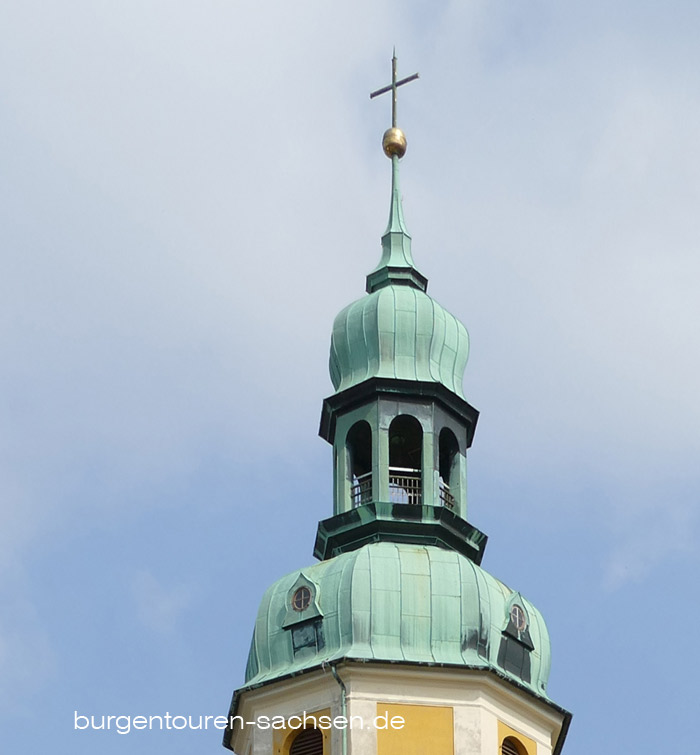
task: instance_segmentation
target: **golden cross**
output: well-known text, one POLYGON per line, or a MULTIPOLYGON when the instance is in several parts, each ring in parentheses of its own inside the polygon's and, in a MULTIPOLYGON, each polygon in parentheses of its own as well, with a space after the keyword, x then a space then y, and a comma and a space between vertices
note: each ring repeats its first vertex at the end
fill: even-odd
POLYGON ((392 61, 392 83, 371 93, 370 99, 390 91, 392 92, 392 127, 396 128, 397 124, 396 116, 397 104, 397 91, 398 87, 419 78, 418 72, 397 82, 397 59, 394 51, 392 61))

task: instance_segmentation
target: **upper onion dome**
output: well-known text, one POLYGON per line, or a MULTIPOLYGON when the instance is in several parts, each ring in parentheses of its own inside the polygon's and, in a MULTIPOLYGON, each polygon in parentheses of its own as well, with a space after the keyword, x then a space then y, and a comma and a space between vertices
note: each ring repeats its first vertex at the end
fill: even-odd
POLYGON ((330 362, 330 374, 336 393, 373 377, 380 377, 440 383, 463 399, 462 383, 469 352, 469 337, 463 324, 420 289, 405 285, 388 285, 351 304, 339 313, 335 320, 331 339, 330 362))
POLYGON ((469 352, 469 337, 463 324, 426 294, 427 280, 415 267, 411 252, 411 238, 406 228, 401 207, 397 155, 392 155, 392 198, 388 226, 382 238, 382 256, 377 268, 367 276, 367 296, 349 305, 335 319, 331 341, 330 374, 336 393, 373 377, 380 377, 440 383, 463 399, 462 383, 469 352))

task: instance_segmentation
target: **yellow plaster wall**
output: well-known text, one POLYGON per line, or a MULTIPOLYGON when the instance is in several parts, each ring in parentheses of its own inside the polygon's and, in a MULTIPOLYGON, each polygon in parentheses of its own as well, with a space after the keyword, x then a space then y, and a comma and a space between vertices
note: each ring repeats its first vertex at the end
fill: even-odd
POLYGON ((386 716, 389 723, 394 716, 401 716, 405 723, 402 729, 394 729, 390 726, 386 729, 377 729, 377 755, 450 755, 454 755, 454 724, 452 707, 377 703, 377 716, 386 716))
MULTIPOLYGON (((303 727, 299 727, 299 722, 295 719, 292 727, 289 723, 294 716, 290 716, 285 723, 284 728, 275 728, 273 732, 273 751, 274 755, 288 755, 294 738, 303 727)), ((330 755, 330 736, 331 732, 330 728, 325 728, 315 727, 320 728, 323 738, 323 751, 324 755, 330 755)), ((314 716, 317 720, 322 716, 332 717, 330 707, 316 711, 306 711, 307 717, 314 716)), ((297 715, 303 720, 304 712, 302 711, 297 715)), ((326 726, 325 720, 322 724, 326 726)))
POLYGON ((500 721, 498 721, 498 732, 499 754, 503 741, 508 737, 514 737, 521 745, 527 755, 537 755, 537 747, 535 741, 525 736, 521 733, 500 721))

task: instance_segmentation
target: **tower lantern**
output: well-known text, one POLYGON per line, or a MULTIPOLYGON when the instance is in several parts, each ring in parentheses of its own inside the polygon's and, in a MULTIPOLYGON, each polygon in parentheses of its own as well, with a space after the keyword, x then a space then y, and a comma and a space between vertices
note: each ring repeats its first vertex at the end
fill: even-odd
POLYGON ((366 295, 343 309, 333 322, 329 370, 335 392, 324 400, 319 434, 333 446, 333 515, 319 523, 313 554, 320 562, 282 577, 266 591, 259 608, 243 686, 234 693, 224 745, 239 755, 454 755, 559 755, 572 716, 549 698, 546 688, 550 664, 549 634, 541 614, 529 601, 481 568, 487 536, 467 522, 466 459, 479 414, 465 399, 462 384, 470 346, 466 327, 427 294, 427 278, 415 268, 401 204, 398 161, 406 152, 406 137, 396 124, 396 90, 419 74, 398 81, 394 54, 391 84, 370 95, 392 91, 392 127, 384 133, 383 148, 393 165, 390 210, 379 263, 367 276, 366 295))

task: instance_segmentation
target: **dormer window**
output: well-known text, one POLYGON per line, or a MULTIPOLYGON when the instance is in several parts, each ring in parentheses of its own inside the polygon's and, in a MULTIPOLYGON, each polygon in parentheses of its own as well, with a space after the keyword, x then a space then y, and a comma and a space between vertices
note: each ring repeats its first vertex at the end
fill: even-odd
POLYGON ((286 605, 286 615, 282 623, 282 627, 289 632, 292 650, 295 656, 301 653, 312 654, 317 652, 324 647, 323 617, 318 602, 318 587, 301 572, 287 594, 286 605))
POLYGON ((301 586, 295 591, 292 598, 292 607, 296 612, 301 612, 307 609, 311 602, 311 592, 309 588, 305 586, 301 586))
POLYGON ((518 634, 524 633, 527 627, 527 617, 523 608, 517 604, 513 604, 509 613, 511 622, 518 634))
POLYGON ((498 663, 504 670, 515 675, 528 684, 531 678, 531 664, 530 653, 534 648, 530 632, 528 615, 519 594, 515 593, 511 600, 510 605, 507 609, 506 619, 499 648, 498 663))

